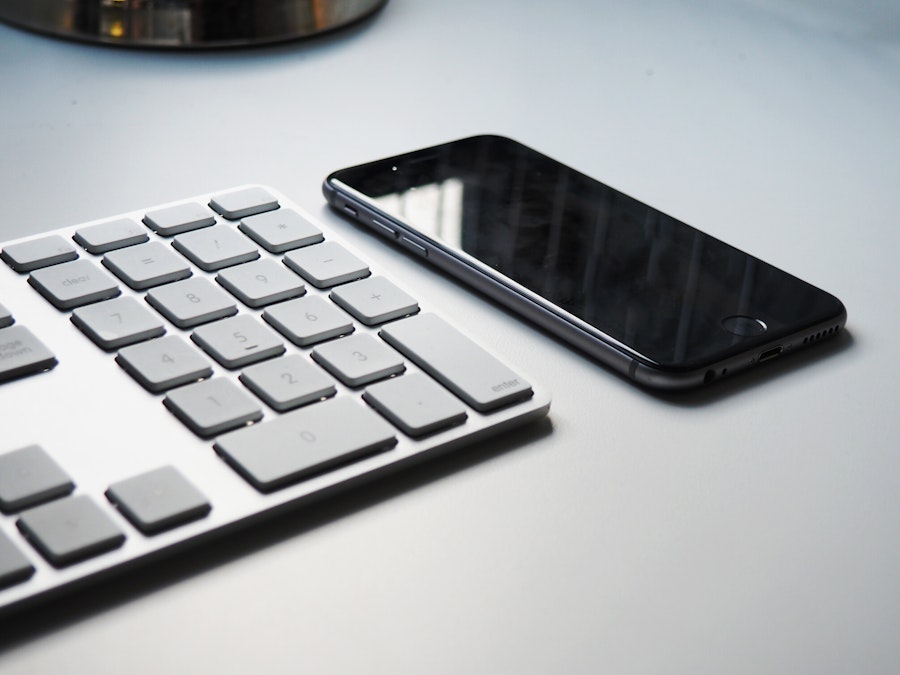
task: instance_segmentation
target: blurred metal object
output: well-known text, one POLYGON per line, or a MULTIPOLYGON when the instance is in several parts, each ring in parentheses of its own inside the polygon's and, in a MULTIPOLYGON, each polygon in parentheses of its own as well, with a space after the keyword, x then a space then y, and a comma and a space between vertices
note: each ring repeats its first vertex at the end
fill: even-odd
POLYGON ((344 26, 369 16, 386 4, 387 0, 0 0, 0 20, 35 31, 62 37, 121 46, 175 48, 206 48, 248 46, 304 38, 344 26))

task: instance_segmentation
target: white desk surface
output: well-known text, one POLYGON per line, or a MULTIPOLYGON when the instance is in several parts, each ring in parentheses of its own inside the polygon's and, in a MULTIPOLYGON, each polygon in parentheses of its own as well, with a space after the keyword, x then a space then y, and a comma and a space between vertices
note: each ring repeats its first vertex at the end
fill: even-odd
POLYGON ((900 374, 897 352, 900 335, 900 9, 894 0, 698 0, 626 2, 469 0, 442 3, 392 0, 374 20, 325 38, 264 49, 207 53, 126 51, 58 41, 0 25, 0 240, 248 182, 271 183, 356 238, 370 237, 327 210, 319 188, 325 174, 342 166, 484 131, 510 135, 831 291, 849 307, 848 330, 840 339, 694 395, 665 398, 651 396, 387 246, 384 256, 441 302, 442 309, 553 391, 550 421, 339 499, 6 621, 0 630, 0 673, 364 672, 381 673, 900 673, 900 374))

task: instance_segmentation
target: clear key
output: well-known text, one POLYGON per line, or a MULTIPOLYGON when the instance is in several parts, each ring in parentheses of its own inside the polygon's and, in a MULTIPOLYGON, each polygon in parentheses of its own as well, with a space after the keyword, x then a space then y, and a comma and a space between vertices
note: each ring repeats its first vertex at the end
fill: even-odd
POLYGON ((65 310, 117 296, 121 293, 117 283, 107 274, 90 261, 81 259, 33 271, 28 278, 28 282, 55 306, 59 309, 65 310))

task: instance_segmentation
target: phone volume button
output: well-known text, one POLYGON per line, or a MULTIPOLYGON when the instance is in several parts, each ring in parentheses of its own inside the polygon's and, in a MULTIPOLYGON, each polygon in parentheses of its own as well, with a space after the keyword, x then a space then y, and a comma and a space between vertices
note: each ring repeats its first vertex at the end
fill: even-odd
POLYGON ((428 252, 426 247, 406 236, 401 236, 399 240, 402 245, 417 254, 423 257, 428 257, 428 252))
POLYGON ((387 236, 391 238, 398 238, 398 232, 394 229, 388 225, 375 218, 371 218, 371 222, 375 229, 379 231, 382 234, 387 236))

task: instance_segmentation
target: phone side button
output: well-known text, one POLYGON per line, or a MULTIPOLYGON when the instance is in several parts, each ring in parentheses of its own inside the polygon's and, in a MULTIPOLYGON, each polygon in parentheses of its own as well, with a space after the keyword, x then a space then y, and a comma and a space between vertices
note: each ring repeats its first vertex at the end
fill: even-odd
POLYGON ((405 236, 401 236, 399 240, 402 245, 417 254, 423 257, 428 257, 428 250, 422 245, 405 236))
POLYGON ((398 232, 393 228, 377 219, 373 218, 371 222, 374 228, 382 234, 389 237, 389 238, 394 239, 398 237, 398 232))

